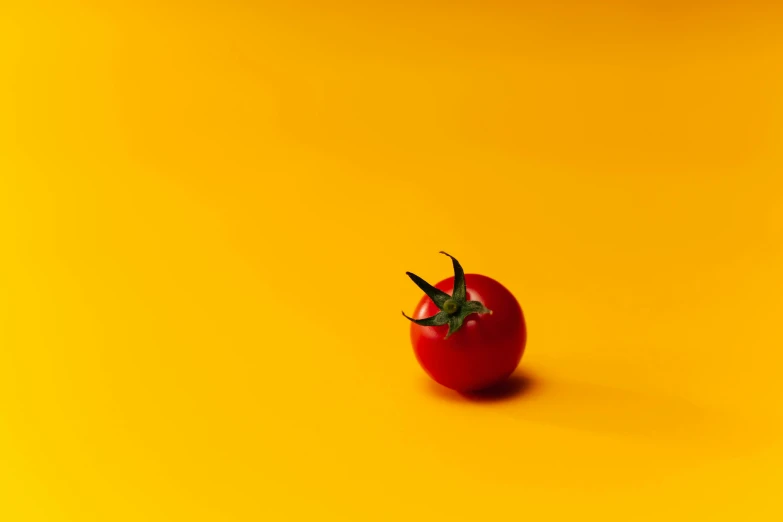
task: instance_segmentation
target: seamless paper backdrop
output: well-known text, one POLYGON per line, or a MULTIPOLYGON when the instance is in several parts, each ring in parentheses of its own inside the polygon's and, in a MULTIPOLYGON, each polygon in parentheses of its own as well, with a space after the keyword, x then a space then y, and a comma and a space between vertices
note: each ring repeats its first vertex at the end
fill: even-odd
POLYGON ((782 477, 783 249, 783 12, 771 2, 403 2, 389 5, 355 2, 229 2, 13 2, 0 10, 0 516, 9 521, 482 520, 779 520, 782 477), (415 362, 401 310, 411 313, 420 293, 404 274, 407 269, 434 283, 451 274, 441 249, 456 255, 467 271, 487 274, 506 284, 523 304, 530 338, 511 394, 473 401, 433 385, 415 362))

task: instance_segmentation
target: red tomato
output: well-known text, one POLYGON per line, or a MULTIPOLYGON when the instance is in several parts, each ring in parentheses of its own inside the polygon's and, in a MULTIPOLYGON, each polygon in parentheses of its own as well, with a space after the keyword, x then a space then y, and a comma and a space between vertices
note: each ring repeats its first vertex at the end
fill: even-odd
POLYGON ((430 377, 442 385, 461 392, 477 391, 499 384, 515 371, 523 355, 527 337, 525 321, 521 307, 511 292, 494 279, 478 274, 463 274, 458 262, 453 259, 456 277, 464 279, 465 297, 455 292, 453 276, 440 282, 433 288, 413 274, 408 274, 422 289, 433 295, 440 291, 434 300, 429 294, 422 297, 411 319, 410 337, 417 360, 430 377), (456 298, 464 311, 461 316, 459 311, 447 314, 453 307, 448 301, 435 302, 439 295, 444 298, 456 298), (451 320, 456 318, 457 324, 424 325, 416 323, 442 323, 448 314, 451 320), (471 302, 477 308, 485 307, 481 311, 471 313, 471 302))

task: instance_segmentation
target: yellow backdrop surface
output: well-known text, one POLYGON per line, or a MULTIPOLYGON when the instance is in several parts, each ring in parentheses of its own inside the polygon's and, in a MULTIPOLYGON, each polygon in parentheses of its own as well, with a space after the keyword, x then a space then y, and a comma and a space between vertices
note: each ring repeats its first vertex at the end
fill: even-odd
POLYGON ((0 521, 16 521, 553 520, 780 520, 783 476, 783 240, 783 9, 760 1, 544 2, 281 2, 127 1, 9 2, 0 9, 0 521), (465 398, 434 386, 415 362, 401 308, 410 314, 421 294, 404 273, 411 270, 434 283, 452 272, 440 249, 456 255, 467 270, 495 277, 515 293, 527 316, 530 339, 512 393, 482 400, 465 398))

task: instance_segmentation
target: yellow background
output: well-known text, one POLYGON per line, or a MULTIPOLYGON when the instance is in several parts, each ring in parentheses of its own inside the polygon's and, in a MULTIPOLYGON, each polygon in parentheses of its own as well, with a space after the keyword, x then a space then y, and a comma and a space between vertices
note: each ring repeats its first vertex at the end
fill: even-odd
POLYGON ((5 521, 488 520, 779 520, 783 471, 781 364, 783 360, 783 9, 758 1, 510 2, 259 2, 11 2, 0 9, 0 519, 5 521), (442 248, 458 257, 467 270, 496 277, 517 295, 529 322, 529 344, 518 374, 529 382, 520 392, 494 400, 468 400, 434 386, 415 363, 401 309, 411 312, 421 293, 403 274, 410 269, 434 283, 452 273, 442 248))

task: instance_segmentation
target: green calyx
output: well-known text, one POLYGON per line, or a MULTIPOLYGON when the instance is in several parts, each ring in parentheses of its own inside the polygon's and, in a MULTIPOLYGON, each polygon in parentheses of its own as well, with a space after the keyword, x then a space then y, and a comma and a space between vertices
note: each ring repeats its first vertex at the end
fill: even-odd
POLYGON ((448 324, 449 328, 446 339, 461 328, 466 318, 473 313, 484 314, 493 313, 478 301, 468 301, 466 297, 466 287, 464 271, 456 258, 444 252, 439 252, 451 258, 454 271, 454 289, 451 296, 444 292, 434 287, 416 275, 410 272, 405 272, 413 281, 433 302, 440 310, 436 315, 423 319, 414 319, 408 316, 403 311, 403 316, 421 326, 439 326, 448 324))

